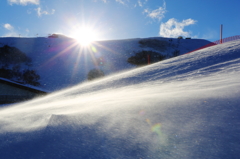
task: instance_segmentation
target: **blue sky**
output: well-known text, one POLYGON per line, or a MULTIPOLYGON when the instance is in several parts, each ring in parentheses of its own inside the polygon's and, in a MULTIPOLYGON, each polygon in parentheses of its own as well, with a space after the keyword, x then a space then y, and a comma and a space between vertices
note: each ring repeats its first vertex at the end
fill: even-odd
POLYGON ((150 0, 0 0, 0 37, 16 36, 27 37, 34 37, 38 36, 43 37, 53 33, 60 33, 69 36, 75 37, 81 35, 79 30, 83 30, 83 28, 88 28, 96 35, 94 38, 101 40, 121 39, 136 38, 155 37, 159 36, 164 37, 176 37, 180 36, 204 39, 214 41, 219 39, 219 32, 220 24, 223 24, 223 37, 227 37, 236 35, 240 35, 240 0, 150 0))

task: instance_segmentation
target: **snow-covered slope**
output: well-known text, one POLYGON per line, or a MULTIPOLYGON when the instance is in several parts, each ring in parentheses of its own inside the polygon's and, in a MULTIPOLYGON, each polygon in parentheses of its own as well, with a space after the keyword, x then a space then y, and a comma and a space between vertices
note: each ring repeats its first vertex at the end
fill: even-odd
POLYGON ((240 106, 240 81, 240 40, 208 48, 189 54, 170 59, 154 64, 107 77, 100 80, 79 85, 69 89, 54 93, 48 96, 24 103, 5 107, 0 110, 0 153, 2 158, 103 158, 142 158, 157 159, 161 158, 170 159, 201 159, 205 158, 214 159, 232 159, 240 157, 240 106))
POLYGON ((175 50, 179 50, 181 55, 183 54, 201 47, 209 43, 207 40, 195 39, 183 39, 153 38, 164 42, 165 49, 162 49, 145 46, 141 47, 138 41, 149 39, 130 39, 122 40, 100 41, 94 42, 90 47, 81 47, 74 39, 63 37, 65 38, 0 38, 0 46, 8 45, 16 47, 29 56, 33 62, 33 67, 41 77, 40 79, 41 87, 46 90, 53 91, 58 90, 72 86, 85 81, 90 70, 97 67, 100 67, 106 75, 133 68, 135 67, 127 63, 127 59, 136 52, 143 50, 153 50, 165 55, 171 55, 175 50), (103 58, 104 62, 104 66, 97 66, 96 62, 99 58, 103 58))

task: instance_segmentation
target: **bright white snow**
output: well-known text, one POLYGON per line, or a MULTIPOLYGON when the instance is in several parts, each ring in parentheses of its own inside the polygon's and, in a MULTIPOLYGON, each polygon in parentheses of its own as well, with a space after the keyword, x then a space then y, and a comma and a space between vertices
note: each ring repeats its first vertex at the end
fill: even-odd
POLYGON ((92 82, 84 83, 69 89, 54 93, 48 96, 27 102, 0 108, 0 153, 3 158, 122 158, 160 158, 171 159, 212 158, 217 159, 236 158, 240 157, 240 106, 240 40, 215 46, 150 65, 111 76, 92 82))

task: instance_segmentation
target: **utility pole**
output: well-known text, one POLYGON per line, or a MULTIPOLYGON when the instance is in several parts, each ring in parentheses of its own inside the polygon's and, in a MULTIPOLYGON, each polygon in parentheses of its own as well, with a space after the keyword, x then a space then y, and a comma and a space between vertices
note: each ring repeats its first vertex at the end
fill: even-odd
POLYGON ((221 23, 220 28, 220 44, 222 44, 223 40, 222 42, 222 37, 223 25, 221 23))
POLYGON ((147 57, 148 61, 148 64, 150 64, 150 55, 148 53, 147 57))

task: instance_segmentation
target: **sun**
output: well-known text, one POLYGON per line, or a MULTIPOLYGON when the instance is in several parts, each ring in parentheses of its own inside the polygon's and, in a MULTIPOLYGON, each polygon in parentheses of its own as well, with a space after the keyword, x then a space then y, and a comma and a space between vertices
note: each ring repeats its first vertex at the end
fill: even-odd
POLYGON ((73 34, 72 37, 77 40, 79 44, 83 46, 87 46, 91 44, 92 42, 97 40, 97 34, 96 30, 93 29, 89 27, 82 27, 77 29, 76 29, 73 34))

